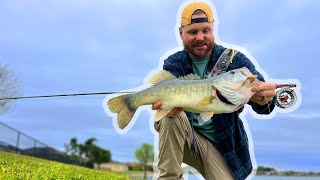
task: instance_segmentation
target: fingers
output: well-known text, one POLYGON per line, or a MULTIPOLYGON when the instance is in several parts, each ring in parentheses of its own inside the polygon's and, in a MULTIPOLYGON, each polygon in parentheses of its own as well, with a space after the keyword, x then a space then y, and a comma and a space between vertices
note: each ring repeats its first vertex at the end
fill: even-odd
POLYGON ((152 106, 152 110, 157 110, 161 108, 162 102, 158 101, 160 102, 153 103, 152 106))
POLYGON ((251 98, 250 100, 257 103, 261 105, 263 105, 271 101, 275 95, 276 93, 275 91, 276 85, 272 83, 265 82, 261 82, 259 85, 251 89, 252 92, 256 92, 251 98))
POLYGON ((257 86, 252 88, 251 90, 252 92, 267 91, 275 91, 276 86, 274 85, 276 84, 264 82, 260 82, 262 83, 257 86))
POLYGON ((254 102, 258 102, 262 100, 264 97, 265 96, 254 95, 256 96, 253 96, 249 99, 254 102))
POLYGON ((263 91, 259 92, 261 91, 256 92, 255 96, 266 97, 264 96, 269 97, 273 97, 275 95, 275 91, 273 90, 269 90, 267 91, 263 91))
MULTIPOLYGON (((170 118, 175 116, 181 113, 183 110, 182 108, 175 108, 171 110, 167 115, 167 117, 168 117, 170 118)), ((152 110, 157 110, 161 108, 162 104, 162 102, 158 101, 160 102, 153 103, 152 106, 152 110)))
POLYGON ((249 100, 252 101, 260 105, 264 105, 270 102, 273 98, 273 97, 258 96, 254 96, 249 100))
POLYGON ((269 102, 273 99, 274 95, 268 96, 267 95, 265 96, 262 95, 257 93, 258 94, 256 94, 250 98, 250 102, 251 101, 255 102, 261 105, 267 104, 269 102))
POLYGON ((171 118, 172 117, 173 117, 181 113, 183 109, 181 108, 175 108, 171 110, 167 115, 167 117, 171 118))
POLYGON ((257 86, 252 88, 251 90, 252 92, 256 92, 255 96, 256 95, 260 96, 273 97, 275 94, 275 86, 276 88, 275 84, 271 83, 263 82, 261 84, 257 86))

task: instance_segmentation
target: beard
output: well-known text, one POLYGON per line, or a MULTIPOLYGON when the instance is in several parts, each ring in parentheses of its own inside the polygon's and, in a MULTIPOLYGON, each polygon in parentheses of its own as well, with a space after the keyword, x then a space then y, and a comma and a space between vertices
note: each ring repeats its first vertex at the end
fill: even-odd
POLYGON ((195 42, 187 43, 189 42, 183 42, 184 47, 190 55, 191 54, 193 57, 198 58, 204 58, 209 56, 211 51, 215 45, 214 39, 210 40, 207 40, 195 42), (206 45, 206 47, 202 49, 197 49, 197 45, 198 46, 201 45, 206 45))

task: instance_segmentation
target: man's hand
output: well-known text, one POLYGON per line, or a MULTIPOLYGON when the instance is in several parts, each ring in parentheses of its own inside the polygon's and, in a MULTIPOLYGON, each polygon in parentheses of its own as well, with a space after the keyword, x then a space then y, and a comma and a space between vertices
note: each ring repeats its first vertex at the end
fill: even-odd
POLYGON ((251 98, 250 100, 254 102, 259 104, 260 105, 264 105, 271 101, 275 95, 276 94, 275 89, 276 88, 275 84, 266 82, 261 82, 259 85, 251 89, 252 92, 256 92, 251 98))
MULTIPOLYGON (((179 114, 184 110, 181 108, 175 108, 171 110, 167 115, 167 117, 171 118, 178 115, 179 114)), ((161 108, 162 102, 155 102, 157 103, 152 104, 152 108, 153 110, 157 110, 161 108)))

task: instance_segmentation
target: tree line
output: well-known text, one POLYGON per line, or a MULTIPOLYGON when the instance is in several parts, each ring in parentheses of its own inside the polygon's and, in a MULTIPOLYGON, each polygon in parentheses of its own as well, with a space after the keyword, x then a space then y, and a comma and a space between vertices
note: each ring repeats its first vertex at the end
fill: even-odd
POLYGON ((78 143, 78 142, 77 138, 73 137, 68 144, 65 144, 65 151, 68 156, 79 165, 91 168, 95 167, 94 166, 94 164, 97 164, 99 170, 100 168, 101 163, 111 162, 111 153, 108 149, 104 149, 95 144, 96 140, 96 138, 91 138, 87 139, 84 143, 78 143))
MULTIPOLYGON (((76 164, 87 167, 92 168, 94 167, 94 164, 97 164, 99 170, 101 164, 110 162, 112 159, 112 155, 110 151, 106 149, 100 147, 95 144, 97 142, 96 138, 90 138, 84 141, 84 143, 79 143, 76 137, 71 138, 69 143, 64 145, 65 147, 65 152, 72 160, 76 164)), ((138 162, 132 170, 140 170, 144 171, 144 180, 147 176, 147 171, 152 170, 152 166, 150 167, 150 163, 152 163, 154 159, 154 153, 153 146, 144 142, 135 152, 135 157, 138 162)))

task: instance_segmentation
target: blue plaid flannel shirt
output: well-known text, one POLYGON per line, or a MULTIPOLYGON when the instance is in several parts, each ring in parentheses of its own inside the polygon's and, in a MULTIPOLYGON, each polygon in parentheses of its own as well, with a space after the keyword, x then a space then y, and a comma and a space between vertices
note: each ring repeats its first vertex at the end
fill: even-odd
MULTIPOLYGON (((243 180, 250 174, 253 169, 249 151, 248 139, 242 122, 239 116, 243 109, 242 107, 241 109, 233 113, 219 114, 213 116, 212 119, 213 126, 216 138, 218 142, 217 148, 222 154, 226 160, 231 172, 236 180, 243 180)), ((183 76, 188 74, 193 73, 192 63, 191 59, 186 51, 182 50, 168 57, 164 62, 163 69, 168 71, 177 77, 183 76)), ((265 81, 261 74, 257 71, 252 63, 245 55, 240 52, 238 52, 233 59, 228 68, 227 71, 243 67, 247 67, 253 74, 257 75, 260 81, 265 81)), ((251 101, 247 104, 251 105, 253 110, 259 114, 268 114, 275 108, 275 97, 272 102, 268 105, 261 106, 251 101)), ((210 71, 226 48, 220 45, 215 45, 207 68, 210 71)))

